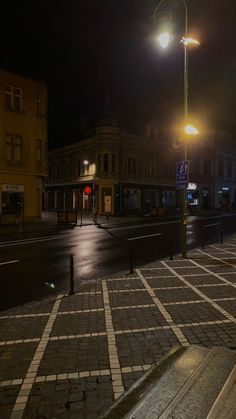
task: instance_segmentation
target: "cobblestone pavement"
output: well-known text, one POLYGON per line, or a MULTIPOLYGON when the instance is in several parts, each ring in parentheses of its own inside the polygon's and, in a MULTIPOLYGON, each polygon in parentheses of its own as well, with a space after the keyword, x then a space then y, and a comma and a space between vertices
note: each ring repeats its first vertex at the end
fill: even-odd
POLYGON ((206 346, 223 345, 232 348, 236 348, 236 238, 231 238, 222 245, 212 245, 203 250, 197 249, 188 254, 187 260, 176 257, 174 261, 161 260, 138 269, 131 275, 124 274, 116 278, 105 279, 81 286, 75 295, 60 295, 54 300, 50 299, 16 308, 0 314, 0 419, 56 418, 67 419, 95 419, 100 415, 154 363, 158 361, 173 345, 187 346, 191 344, 198 344, 206 346))

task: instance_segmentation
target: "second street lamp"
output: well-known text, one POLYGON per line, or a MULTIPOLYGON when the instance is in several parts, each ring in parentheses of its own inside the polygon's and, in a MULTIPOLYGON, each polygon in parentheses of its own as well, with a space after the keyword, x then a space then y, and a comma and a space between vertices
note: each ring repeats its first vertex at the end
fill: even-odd
MULTIPOLYGON (((199 41, 196 40, 188 36, 188 11, 187 4, 185 0, 181 0, 184 7, 185 17, 185 25, 184 35, 180 41, 184 47, 184 81, 183 85, 184 89, 184 122, 185 126, 184 130, 185 134, 184 139, 184 156, 183 154, 184 161, 187 161, 188 154, 187 151, 187 136, 197 134, 198 130, 189 123, 188 118, 188 96, 189 92, 188 69, 188 47, 192 45, 199 45, 199 41)), ((182 196, 182 225, 181 244, 182 256, 186 258, 187 250, 187 189, 187 184, 184 186, 182 196)), ((158 39, 162 47, 166 49, 171 40, 171 35, 166 31, 159 35, 158 39)), ((161 7, 166 0, 161 0, 155 10, 154 15, 155 20, 160 11, 161 7)))

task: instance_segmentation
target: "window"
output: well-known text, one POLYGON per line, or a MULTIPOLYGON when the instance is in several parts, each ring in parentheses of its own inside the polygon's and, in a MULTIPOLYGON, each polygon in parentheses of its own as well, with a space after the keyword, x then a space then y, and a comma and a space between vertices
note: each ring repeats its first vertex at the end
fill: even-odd
POLYGON ((136 174, 136 158, 130 157, 128 157, 128 174, 136 174))
POLYGON ((111 169, 112 173, 115 173, 116 171, 116 155, 114 154, 112 154, 111 169))
POLYGON ((5 88, 5 109, 10 110, 14 109, 13 108, 13 87, 9 85, 6 85, 5 88))
POLYGON ((79 158, 76 163, 76 175, 79 177, 81 173, 81 164, 79 158))
POLYGON ((37 117, 41 117, 42 115, 42 99, 41 95, 37 95, 36 98, 36 113, 37 117))
POLYGON ((107 173, 109 172, 109 154, 107 153, 103 153, 103 171, 107 173))
POLYGON ((14 88, 13 90, 13 86, 9 85, 5 85, 5 109, 8 110, 13 110, 19 112, 23 111, 22 110, 22 89, 18 88, 14 88))
POLYGON ((223 159, 220 157, 218 157, 217 172, 218 176, 222 177, 223 176, 224 166, 223 159))
POLYGON ((14 147, 13 151, 14 161, 16 163, 21 163, 22 161, 22 137, 20 136, 15 136, 14 141, 14 147))
POLYGON ((208 160, 203 160, 203 172, 205 175, 209 175, 210 173, 210 161, 208 160))
POLYGON ((5 146, 6 156, 6 161, 9 162, 18 164, 22 162, 23 154, 23 140, 21 136, 19 136, 11 134, 6 134, 5 146))
POLYGON ((6 161, 11 162, 13 159, 13 135, 11 134, 6 134, 5 148, 6 154, 6 161))
POLYGON ((227 162, 227 177, 232 177, 232 163, 230 159, 228 159, 227 162))
POLYGON ((36 142, 36 160, 38 164, 42 164, 43 158, 43 143, 41 139, 37 139, 36 142))
POLYGON ((22 110, 22 89, 16 88, 14 90, 14 110, 18 112, 21 112, 22 110))
POLYGON ((60 164, 58 161, 56 164, 56 179, 59 179, 60 177, 60 164))

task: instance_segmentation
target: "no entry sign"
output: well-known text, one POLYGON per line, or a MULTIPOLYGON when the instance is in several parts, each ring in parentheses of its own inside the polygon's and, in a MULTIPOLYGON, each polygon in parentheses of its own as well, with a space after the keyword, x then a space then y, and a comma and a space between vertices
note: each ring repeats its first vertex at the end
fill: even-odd
POLYGON ((85 194, 89 194, 93 191, 92 190, 90 186, 86 186, 84 189, 85 194))

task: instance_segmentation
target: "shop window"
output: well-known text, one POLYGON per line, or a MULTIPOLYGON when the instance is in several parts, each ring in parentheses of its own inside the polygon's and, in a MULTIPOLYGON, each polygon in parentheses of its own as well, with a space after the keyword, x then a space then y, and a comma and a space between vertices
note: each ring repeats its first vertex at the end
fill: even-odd
POLYGON ((2 192, 2 214, 5 215, 20 214, 22 210, 23 204, 23 193, 17 192, 2 192))

